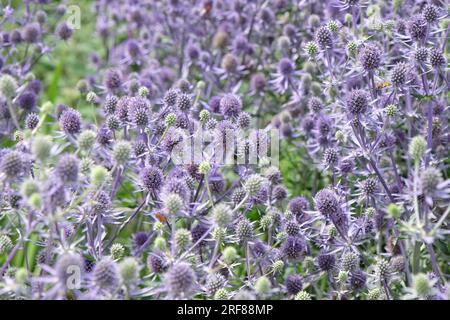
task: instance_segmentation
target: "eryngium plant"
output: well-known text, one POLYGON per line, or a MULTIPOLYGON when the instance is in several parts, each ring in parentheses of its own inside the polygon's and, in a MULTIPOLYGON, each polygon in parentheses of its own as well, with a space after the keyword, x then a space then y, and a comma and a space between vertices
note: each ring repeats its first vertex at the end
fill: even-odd
POLYGON ((62 93, 53 103, 39 98, 43 84, 32 73, 40 55, 48 52, 45 34, 54 29, 54 38, 69 42, 74 31, 61 17, 65 6, 49 7, 42 0, 18 9, 3 5, 1 23, 10 25, 2 33, 0 67, 0 126, 1 130, 0 171, 0 295, 12 299, 297 299, 448 299, 450 295, 447 243, 449 239, 448 120, 448 46, 449 22, 444 2, 390 1, 207 1, 98 1, 91 8, 96 20, 96 45, 90 62, 96 71, 78 80, 76 100, 66 99, 62 93), (280 150, 271 149, 267 133, 275 131, 280 150), (201 148, 185 149, 202 140, 201 148))

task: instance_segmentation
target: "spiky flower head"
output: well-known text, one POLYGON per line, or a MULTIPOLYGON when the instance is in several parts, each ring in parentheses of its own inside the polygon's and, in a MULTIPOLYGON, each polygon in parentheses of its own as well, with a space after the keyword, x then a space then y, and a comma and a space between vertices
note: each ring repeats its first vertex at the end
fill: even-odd
POLYGON ((324 109, 324 105, 321 100, 320 98, 316 97, 311 97, 308 102, 308 108, 312 111, 318 113, 324 109))
POLYGON ((222 253, 223 255, 223 260, 226 264, 230 265, 235 262, 235 261, 238 257, 237 251, 234 247, 230 246, 229 246, 225 248, 222 253))
POLYGON ((85 150, 87 151, 91 149, 95 142, 96 138, 96 134, 94 131, 90 130, 83 130, 78 137, 78 145, 81 150, 85 150))
POLYGON ((247 241, 252 239, 254 235, 253 227, 251 223, 248 219, 241 219, 237 224, 235 228, 235 233, 238 239, 242 242, 247 241))
POLYGON ((220 203, 214 207, 212 211, 213 218, 215 222, 219 227, 223 227, 224 228, 228 227, 231 221, 232 217, 232 213, 231 209, 228 205, 221 203, 220 203))
POLYGON ((105 257, 98 261, 93 271, 92 276, 93 283, 100 289, 108 291, 113 292, 119 287, 120 283, 120 275, 118 266, 115 261, 109 257, 105 257))
POLYGON ((14 178, 21 176, 26 168, 24 159, 24 155, 20 152, 15 150, 9 150, 0 160, 0 171, 4 173, 7 177, 14 178))
POLYGON ((384 111, 388 117, 393 117, 397 114, 398 110, 397 106, 394 104, 389 104, 389 105, 385 107, 384 111))
POLYGON ((362 189, 365 194, 369 196, 373 196, 377 190, 378 182, 377 178, 371 177, 369 177, 364 181, 362 185, 362 189))
POLYGON ((206 290, 209 296, 214 296, 218 290, 222 289, 225 284, 226 280, 224 276, 222 274, 218 273, 209 274, 206 280, 206 290))
POLYGON ((254 196, 258 194, 263 186, 265 182, 265 179, 258 174, 251 174, 247 179, 244 184, 244 190, 246 191, 249 196, 254 196))
POLYGON ((335 265, 336 259, 334 254, 327 252, 321 251, 317 257, 317 264, 320 269, 324 271, 328 271, 332 270, 335 265))
POLYGON ((375 267, 375 274, 380 281, 385 281, 390 278, 391 272, 391 267, 388 261, 382 258, 379 258, 377 263, 375 267))
POLYGON ((166 264, 162 257, 156 254, 152 253, 148 256, 147 260, 147 264, 151 272, 157 273, 161 273, 165 271, 166 267, 166 264))
POLYGON ((76 134, 80 132, 81 128, 81 116, 79 112, 73 109, 69 108, 64 111, 63 112, 59 118, 59 123, 61 130, 67 134, 76 134))
POLYGON ((434 48, 435 49, 431 49, 429 53, 429 61, 433 68, 437 68, 436 69, 446 65, 446 60, 441 50, 434 48))
POLYGON ((93 167, 91 171, 91 175, 90 176, 92 184, 96 185, 98 186, 103 184, 108 178, 108 172, 106 168, 102 166, 98 165, 94 167, 93 167))
POLYGON ((165 94, 163 98, 163 101, 166 106, 171 107, 175 106, 177 102, 179 92, 175 89, 169 89, 165 94))
POLYGON ((110 254, 112 259, 117 261, 118 260, 122 259, 123 255, 124 257, 125 250, 124 246, 122 244, 118 243, 115 243, 111 245, 110 250, 110 254))
POLYGON ((131 153, 131 146, 129 142, 127 141, 119 141, 115 143, 113 151, 113 157, 116 163, 119 164, 124 164, 129 160, 131 153))
POLYGON ((177 117, 175 113, 170 113, 166 115, 165 119, 165 123, 167 127, 172 127, 177 121, 177 117))
POLYGON ((189 94, 184 93, 180 93, 177 97, 177 101, 176 103, 177 107, 179 110, 184 112, 190 110, 192 106, 192 100, 189 94))
POLYGON ((196 285, 196 276, 190 265, 184 262, 180 262, 173 265, 168 271, 165 277, 165 282, 169 296, 176 298, 189 298, 196 285))
POLYGON ((286 287, 288 294, 295 295, 302 290, 303 286, 302 276, 295 274, 291 274, 287 276, 284 283, 286 287))
POLYGON ((376 69, 380 66, 381 62, 382 52, 379 47, 375 44, 371 43, 367 43, 361 48, 359 56, 359 60, 362 66, 365 71, 371 71, 376 69))
POLYGON ((431 293, 433 288, 427 275, 422 273, 420 273, 413 276, 413 286, 414 290, 419 297, 423 298, 427 298, 431 293))
POLYGON ((427 31, 427 22, 422 15, 415 15, 408 20, 406 27, 409 34, 412 40, 419 41, 425 38, 427 31))
POLYGON ((120 263, 119 267, 120 271, 120 275, 123 283, 127 286, 130 286, 136 284, 139 278, 139 266, 137 260, 133 257, 127 257, 120 263))
POLYGON ((391 81, 393 85, 397 87, 401 86, 405 84, 407 80, 408 73, 410 69, 408 65, 406 63, 402 62, 398 62, 394 67, 391 74, 391 81))
POLYGON ((311 57, 315 57, 317 55, 318 51, 318 45, 315 41, 311 41, 306 43, 304 48, 307 54, 311 57))
POLYGON ((443 180, 441 172, 437 169, 433 167, 429 167, 422 171, 420 178, 421 183, 422 191, 426 193, 432 193, 436 190, 438 186, 443 180))
POLYGON ((323 159, 325 164, 328 165, 333 165, 337 163, 339 158, 337 150, 334 148, 326 148, 323 154, 323 159))
POLYGON ((326 26, 321 26, 317 31, 315 36, 315 40, 319 46, 323 49, 331 47, 333 44, 333 35, 329 28, 326 26))
POLYGON ((35 137, 32 143, 31 150, 32 148, 32 153, 36 159, 38 159, 42 161, 46 160, 50 154, 50 152, 52 147, 52 143, 49 137, 40 135, 36 137, 35 137))
POLYGON ((78 282, 82 279, 73 279, 72 275, 76 274, 81 275, 84 269, 84 265, 82 257, 78 254, 74 253, 66 253, 58 257, 55 267, 56 274, 61 285, 69 287, 69 285, 77 283, 72 283, 72 281, 78 282))
POLYGON ((182 252, 187 249, 187 248, 190 244, 192 240, 192 237, 190 231, 186 229, 182 228, 175 231, 174 239, 176 248, 178 252, 182 252))
POLYGON ((86 97, 86 101, 91 104, 96 104, 98 100, 98 97, 96 93, 92 91, 91 91, 87 93, 86 97))
POLYGON ((351 252, 347 252, 342 256, 341 265, 342 270, 346 271, 350 271, 354 270, 359 267, 359 256, 357 253, 351 252))
POLYGON ((258 295, 263 296, 267 295, 270 292, 271 288, 271 283, 269 279, 265 276, 262 276, 256 280, 255 285, 255 290, 258 295))
POLYGON ((163 203, 163 205, 168 214, 174 215, 178 213, 183 207, 184 205, 183 200, 178 194, 174 193, 170 193, 170 194, 164 196, 163 203))
POLYGON ((9 236, 3 234, 1 235, 0 236, 0 255, 6 254, 9 253, 9 252, 12 247, 12 242, 9 236))
POLYGON ((297 236, 288 236, 284 242, 283 243, 281 249, 284 256, 290 260, 291 260, 295 261, 300 259, 305 253, 307 249, 306 246, 305 242, 301 237, 297 236))
POLYGON ((367 276, 362 270, 358 269, 356 270, 351 272, 349 278, 349 282, 353 290, 358 291, 364 288, 366 283, 367 277, 367 276))
POLYGON ((356 42, 354 41, 350 41, 349 43, 348 41, 346 48, 349 56, 355 57, 358 52, 358 46, 356 42))
POLYGON ((422 14, 424 19, 429 23, 433 23, 437 21, 439 17, 439 8, 434 5, 430 3, 428 3, 423 7, 422 14))
POLYGON ((11 98, 15 96, 18 86, 16 80, 11 76, 7 74, 3 74, 0 78, 0 94, 7 98, 11 98))
POLYGON ((162 185, 163 181, 163 176, 161 171, 158 167, 149 166, 144 168, 143 168, 140 173, 140 180, 143 186, 149 191, 156 191, 160 189, 162 185))
POLYGON ((425 140, 422 136, 415 136, 411 141, 409 145, 409 153, 412 157, 415 162, 421 161, 420 160, 424 154, 427 148, 427 144, 425 140))
POLYGON ((302 291, 298 292, 295 296, 295 300, 312 300, 311 297, 311 296, 308 292, 304 291, 302 291))
POLYGON ((368 93, 364 90, 360 89, 353 89, 347 96, 347 109, 351 114, 356 115, 360 115, 364 113, 367 109, 369 105, 369 97, 368 93))
POLYGON ((72 183, 78 181, 79 167, 79 161, 77 157, 71 154, 63 154, 60 158, 55 168, 55 171, 59 178, 65 183, 72 183))
POLYGON ((227 290, 223 288, 221 288, 217 290, 214 296, 214 300, 228 300, 229 294, 227 290))
POLYGON ((239 63, 237 58, 234 54, 230 53, 228 53, 222 57, 221 66, 227 73, 235 73, 238 67, 239 63))
POLYGON ((417 62, 424 63, 427 61, 429 52, 428 48, 424 47, 418 47, 415 52, 414 55, 414 57, 417 62))
POLYGON ((338 212, 340 207, 338 199, 335 193, 330 189, 325 188, 325 189, 320 190, 316 195, 315 199, 314 200, 316 209, 322 214, 326 216, 332 215, 338 212))
POLYGON ((25 127, 28 129, 32 130, 36 128, 38 126, 39 122, 39 116, 35 113, 31 113, 27 115, 27 117, 25 121, 25 127))
POLYGON ((223 96, 220 101, 220 110, 223 115, 227 118, 233 118, 237 117, 240 113, 242 108, 242 104, 241 100, 237 95, 229 93, 223 96))

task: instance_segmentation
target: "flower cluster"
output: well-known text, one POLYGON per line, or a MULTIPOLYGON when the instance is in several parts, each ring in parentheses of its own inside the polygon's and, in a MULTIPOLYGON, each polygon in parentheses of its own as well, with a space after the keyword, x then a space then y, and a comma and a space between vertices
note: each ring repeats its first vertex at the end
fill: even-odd
POLYGON ((448 176, 448 94, 447 41, 450 27, 445 8, 433 2, 422 4, 410 0, 384 1, 239 1, 137 1, 97 0, 89 10, 97 25, 88 34, 98 40, 88 63, 97 71, 78 80, 76 102, 61 97, 38 100, 44 83, 32 73, 43 55, 51 51, 53 41, 70 42, 75 31, 64 19, 65 5, 54 6, 38 0, 22 8, 3 7, 2 24, 8 24, 11 31, 0 33, 0 297, 15 299, 364 299, 446 299, 450 297, 448 252, 450 183, 448 176))

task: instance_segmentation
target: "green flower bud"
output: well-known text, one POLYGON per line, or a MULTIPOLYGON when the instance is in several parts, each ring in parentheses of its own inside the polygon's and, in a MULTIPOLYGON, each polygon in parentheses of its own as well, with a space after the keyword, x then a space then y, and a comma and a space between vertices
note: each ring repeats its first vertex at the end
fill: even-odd
POLYGON ((247 193, 250 196, 254 196, 258 194, 263 186, 265 179, 258 174, 251 174, 247 179, 244 184, 244 189, 247 193))
POLYGON ((206 122, 210 117, 210 112, 208 110, 204 109, 200 111, 199 115, 199 119, 202 124, 206 122))
POLYGON ((33 194, 39 192, 39 187, 35 180, 30 178, 24 181, 21 186, 21 193, 24 198, 28 198, 33 194))
POLYGON ((88 92, 88 94, 86 96, 86 100, 88 103, 95 104, 97 102, 98 96, 97 97, 96 93, 91 91, 92 92, 88 92))
POLYGON ((271 269, 273 274, 280 274, 284 267, 284 262, 282 260, 278 260, 274 262, 273 263, 271 269))
POLYGON ((139 268, 138 263, 135 258, 131 257, 127 257, 127 258, 123 260, 120 264, 120 273, 123 283, 127 286, 135 284, 138 280, 139 276, 139 268))
POLYGON ((206 83, 203 81, 198 81, 197 85, 197 89, 200 89, 201 90, 205 88, 206 87, 206 83))
POLYGON ((217 226, 224 228, 228 227, 231 221, 232 217, 232 212, 231 208, 227 205, 222 203, 219 203, 218 205, 213 208, 212 213, 213 219, 217 226))
POLYGON ((131 147, 130 143, 127 141, 117 141, 115 145, 113 151, 113 157, 117 164, 124 164, 129 160, 131 153, 132 148, 131 147))
POLYGON ((396 105, 392 104, 391 104, 387 106, 386 106, 384 110, 384 111, 388 117, 394 117, 397 113, 398 110, 396 105))
POLYGON ((333 33, 338 33, 339 29, 339 22, 335 20, 330 20, 332 21, 329 21, 326 25, 329 30, 333 33))
POLYGON ((178 213, 183 207, 183 201, 181 197, 177 194, 173 193, 170 193, 164 197, 163 204, 165 209, 168 214, 174 215, 178 213))
POLYGON ((165 251, 167 249, 167 245, 166 241, 163 237, 159 236, 155 238, 154 243, 154 247, 156 250, 165 251))
POLYGON ((161 230, 162 230, 162 229, 164 225, 162 222, 158 221, 156 221, 153 226, 153 230, 157 232, 161 230))
POLYGON ((0 94, 4 96, 5 98, 9 99, 13 98, 16 94, 18 87, 16 80, 11 76, 7 74, 3 74, 0 78, 0 94))
POLYGON ((399 219, 401 214, 400 208, 394 203, 390 203, 388 206, 387 211, 389 215, 390 216, 395 219, 399 219))
POLYGON ((24 284, 26 282, 28 275, 28 273, 26 269, 24 268, 20 268, 16 271, 15 278, 18 284, 24 284))
POLYGON ((182 252, 186 250, 190 244, 192 240, 191 234, 189 230, 183 228, 181 229, 176 230, 174 238, 176 246, 178 252, 182 252))
POLYGON ((215 228, 212 233, 212 237, 215 241, 220 242, 222 242, 224 239, 226 235, 226 230, 223 228, 217 227, 219 228, 215 228))
POLYGON ((110 254, 113 260, 120 260, 124 256, 125 250, 124 246, 122 244, 118 243, 114 243, 113 245, 112 243, 110 250, 110 254))
POLYGON ((420 273, 413 276, 413 286, 418 296, 422 298, 425 298, 431 294, 432 288, 430 281, 426 275, 422 273, 420 273))
POLYGON ((409 152, 415 162, 418 163, 424 154, 427 148, 427 144, 425 140, 422 136, 415 136, 411 141, 409 145, 409 152))
POLYGON ((53 112, 54 110, 54 104, 52 102, 48 101, 44 103, 43 103, 41 107, 40 111, 45 114, 49 114, 53 112))
POLYGON ((33 140, 32 145, 32 152, 35 158, 44 162, 49 156, 50 155, 50 151, 52 147, 52 143, 49 137, 47 136, 38 136, 33 140))
POLYGON ((176 121, 177 121, 177 117, 174 113, 170 113, 166 115, 165 119, 165 123, 167 127, 171 127, 171 126, 175 125, 176 121))
POLYGON ((13 245, 12 246, 12 242, 9 236, 5 235, 0 235, 0 255, 8 253, 11 249, 13 245))
POLYGON ((263 296, 269 293, 271 289, 271 284, 269 279, 265 276, 260 276, 262 277, 258 278, 255 284, 255 290, 257 294, 263 296))
POLYGON ((22 131, 16 130, 14 133, 14 140, 17 142, 23 141, 24 137, 24 133, 22 131))
POLYGON ((353 57, 356 56, 356 55, 358 51, 358 47, 356 43, 357 42, 351 41, 347 43, 347 51, 348 55, 353 57))
POLYGON ((266 215, 262 217, 259 222, 262 229, 263 230, 267 230, 269 227, 273 222, 273 220, 271 216, 270 215, 266 215))
POLYGON ((80 149, 85 150, 87 151, 91 149, 95 142, 96 138, 96 134, 94 131, 90 130, 86 130, 81 132, 78 138, 78 145, 80 149))
POLYGON ((337 130, 335 134, 335 138, 337 141, 342 142, 344 141, 345 137, 344 133, 340 130, 337 130))
POLYGON ((343 284, 347 281, 348 277, 348 272, 346 271, 340 271, 338 275, 338 281, 342 284, 343 284))
POLYGON ((311 300, 311 297, 309 293, 305 291, 302 291, 298 292, 295 296, 295 300, 311 300))
POLYGON ((228 265, 230 265, 238 258, 237 251, 234 247, 228 246, 223 251, 223 261, 228 265))
POLYGON ((98 186, 102 184, 106 181, 108 177, 108 173, 107 169, 102 166, 98 165, 91 170, 91 183, 98 186))
POLYGON ((142 97, 147 97, 149 94, 149 89, 146 87, 142 86, 140 87, 139 87, 138 91, 138 95, 142 97))
POLYGON ((204 161, 200 163, 198 168, 198 172, 202 174, 207 174, 211 170, 211 166, 209 162, 205 161, 204 161))
POLYGON ((82 94, 86 94, 86 93, 88 90, 89 86, 87 81, 83 79, 81 80, 79 80, 76 85, 77 88, 81 95, 82 94))
POLYGON ((31 207, 35 209, 40 209, 42 204, 42 199, 39 193, 34 193, 29 197, 28 202, 31 207))
POLYGON ((305 44, 305 50, 307 54, 311 57, 315 57, 317 55, 318 51, 318 46, 316 42, 312 41, 311 41, 305 44))
POLYGON ((221 288, 217 290, 214 296, 214 300, 227 300, 228 298, 228 291, 225 289, 223 288, 221 288))

